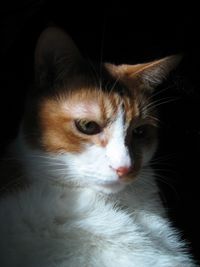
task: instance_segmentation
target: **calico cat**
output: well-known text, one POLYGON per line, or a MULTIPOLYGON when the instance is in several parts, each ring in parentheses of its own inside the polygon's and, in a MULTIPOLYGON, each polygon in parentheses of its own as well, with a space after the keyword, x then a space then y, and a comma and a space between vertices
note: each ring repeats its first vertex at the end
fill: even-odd
POLYGON ((18 137, 10 148, 10 152, 21 170, 23 181, 23 187, 2 197, 0 204, 0 219, 1 223, 0 236, 0 266, 5 267, 118 267, 189 267, 196 266, 184 242, 180 240, 177 230, 171 226, 159 196, 159 190, 156 183, 154 172, 149 165, 157 146, 157 133, 158 119, 153 96, 155 88, 179 62, 180 56, 171 56, 151 62, 134 65, 115 65, 108 63, 102 64, 100 72, 97 65, 92 64, 83 58, 71 39, 63 30, 51 26, 42 33, 37 44, 35 55, 35 83, 29 94, 25 113, 18 137))

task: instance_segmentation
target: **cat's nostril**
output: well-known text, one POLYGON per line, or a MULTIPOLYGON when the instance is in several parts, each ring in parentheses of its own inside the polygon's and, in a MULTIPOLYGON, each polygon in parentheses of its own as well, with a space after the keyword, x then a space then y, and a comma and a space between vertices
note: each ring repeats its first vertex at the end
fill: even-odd
POLYGON ((116 169, 117 174, 121 177, 122 176, 126 175, 127 174, 131 171, 131 167, 123 166, 125 167, 120 167, 116 169))

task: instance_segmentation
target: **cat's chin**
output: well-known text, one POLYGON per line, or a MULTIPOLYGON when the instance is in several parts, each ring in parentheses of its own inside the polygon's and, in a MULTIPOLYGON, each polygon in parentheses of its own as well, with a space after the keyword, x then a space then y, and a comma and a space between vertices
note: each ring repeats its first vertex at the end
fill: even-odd
POLYGON ((123 183, 116 181, 117 182, 107 183, 103 183, 94 185, 94 189, 97 191, 99 191, 103 193, 109 194, 118 193, 118 192, 123 190, 126 186, 126 185, 127 184, 123 183))

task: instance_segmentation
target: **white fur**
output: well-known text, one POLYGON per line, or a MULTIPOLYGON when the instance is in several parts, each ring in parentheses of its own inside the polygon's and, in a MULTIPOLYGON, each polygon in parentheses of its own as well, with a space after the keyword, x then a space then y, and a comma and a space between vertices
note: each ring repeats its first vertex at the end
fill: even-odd
POLYGON ((106 156, 107 156, 111 166, 114 169, 118 169, 116 168, 127 166, 125 167, 130 167, 131 165, 131 161, 129 153, 127 148, 125 145, 125 140, 124 123, 124 115, 121 109, 120 109, 118 113, 117 118, 115 122, 112 126, 112 136, 107 146, 106 147, 106 156))
POLYGON ((0 235, 0 266, 5 267, 108 267, 190 267, 196 266, 185 250, 184 243, 180 240, 176 230, 172 228, 166 216, 158 195, 158 189, 154 180, 153 171, 149 169, 148 175, 141 174, 130 186, 120 185, 116 172, 108 166, 116 167, 121 164, 115 156, 117 154, 124 164, 129 164, 129 156, 123 140, 123 133, 120 129, 122 122, 122 116, 115 124, 116 128, 113 134, 113 139, 107 148, 88 147, 81 155, 68 154, 56 156, 38 151, 33 151, 27 147, 22 138, 16 146, 17 155, 26 169, 27 176, 31 181, 31 186, 25 190, 2 199, 0 205, 0 218, 1 222, 0 235))
POLYGON ((174 229, 170 227, 167 219, 162 216, 162 209, 157 199, 152 175, 148 177, 140 177, 133 186, 113 196, 99 194, 89 188, 72 188, 56 186, 49 186, 45 183, 34 183, 29 189, 2 200, 0 208, 1 228, 0 232, 1 236, 0 249, 1 253, 0 266, 8 267, 23 266, 30 267, 76 267, 91 266, 119 267, 124 266, 129 267, 186 267, 195 266, 185 253, 174 229))

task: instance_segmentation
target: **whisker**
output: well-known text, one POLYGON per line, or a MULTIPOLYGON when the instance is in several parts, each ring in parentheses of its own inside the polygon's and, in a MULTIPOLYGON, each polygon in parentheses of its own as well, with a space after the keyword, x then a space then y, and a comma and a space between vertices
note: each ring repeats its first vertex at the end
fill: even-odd
POLYGON ((160 99, 150 102, 146 105, 145 104, 142 108, 142 111, 148 110, 148 111, 150 110, 148 109, 153 107, 154 108, 162 104, 169 103, 177 100, 177 98, 171 97, 167 97, 160 99))
MULTIPOLYGON (((172 183, 173 181, 174 180, 167 178, 169 177, 165 177, 165 176, 158 173, 157 173, 155 169, 154 168, 155 174, 154 172, 154 176, 159 184, 159 182, 160 182, 168 186, 172 191, 177 198, 179 198, 178 193, 175 187, 175 185, 174 187, 172 183), (171 180, 171 184, 170 182, 171 180)), ((141 174, 145 176, 149 174, 148 167, 144 169, 142 169, 141 174)), ((168 170, 163 170, 166 171, 168 170)))
POLYGON ((156 175, 156 177, 157 181, 162 183, 168 186, 172 191, 178 200, 179 198, 180 200, 180 198, 176 189, 175 186, 174 186, 168 182, 166 178, 165 177, 156 175))
POLYGON ((93 72, 95 79, 96 80, 94 80, 96 84, 96 88, 100 88, 100 90, 102 85, 101 84, 101 78, 96 69, 93 63, 89 58, 88 61, 88 62, 90 66, 92 72, 93 72))
POLYGON ((1 193, 7 191, 11 186, 16 185, 20 185, 21 179, 22 179, 25 177, 22 175, 18 176, 17 178, 13 179, 4 185, 0 187, 0 191, 1 193), (18 184, 15 182, 20 182, 18 184))
MULTIPOLYGON (((100 81, 101 83, 102 77, 102 72, 103 58, 103 54, 105 42, 105 38, 106 26, 106 17, 104 13, 103 20, 103 24, 102 33, 101 40, 100 55, 100 81)), ((101 85, 102 86, 100 83, 100 89, 101 89, 101 85)))
POLYGON ((161 102, 157 104, 152 106, 153 107, 148 108, 148 112, 149 112, 161 105, 170 103, 176 101, 176 99, 172 99, 170 100, 169 98, 169 100, 161 102))
POLYGON ((119 76, 118 79, 117 77, 113 83, 111 88, 109 88, 109 97, 113 92, 117 83, 119 82, 120 78, 119 76))
POLYGON ((156 91, 153 93, 151 95, 148 99, 148 101, 149 101, 154 98, 156 97, 154 96, 157 96, 162 93, 168 90, 174 86, 170 85, 168 86, 163 88, 163 89, 156 91))
POLYGON ((171 153, 169 154, 162 155, 156 156, 154 156, 152 160, 151 159, 150 164, 151 162, 155 162, 156 161, 158 163, 168 160, 172 159, 176 156, 175 153, 171 153))

